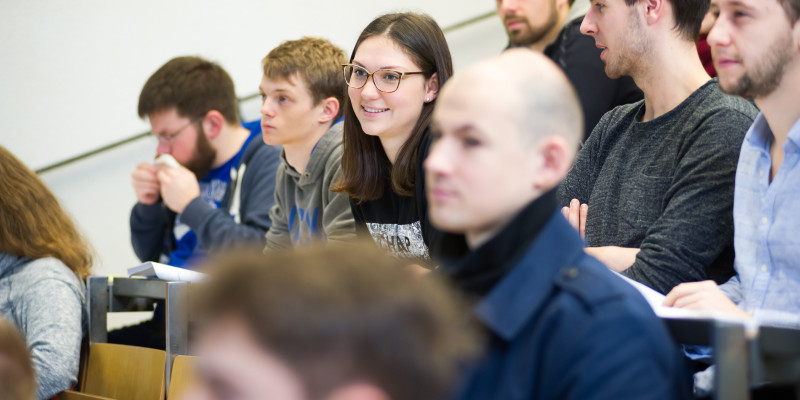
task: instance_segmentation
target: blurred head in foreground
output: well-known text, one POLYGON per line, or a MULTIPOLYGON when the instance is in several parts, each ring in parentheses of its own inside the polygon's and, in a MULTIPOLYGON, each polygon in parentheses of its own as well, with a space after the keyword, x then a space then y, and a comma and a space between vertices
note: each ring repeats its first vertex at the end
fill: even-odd
POLYGON ((371 246, 348 245, 265 255, 259 252, 231 254, 212 262, 210 280, 199 289, 197 304, 203 327, 197 346, 199 382, 189 395, 194 399, 249 398, 291 400, 413 400, 440 399, 447 395, 462 362, 472 354, 475 340, 464 309, 442 283, 433 279, 419 279, 371 246))
POLYGON ((33 400, 36 396, 36 381, 33 366, 24 338, 14 325, 0 317, 0 398, 7 400, 33 400))

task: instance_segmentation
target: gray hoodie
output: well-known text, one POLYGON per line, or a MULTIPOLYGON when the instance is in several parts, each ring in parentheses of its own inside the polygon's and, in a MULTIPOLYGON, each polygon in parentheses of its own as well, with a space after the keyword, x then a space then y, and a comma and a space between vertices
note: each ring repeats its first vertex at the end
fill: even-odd
POLYGON ((301 174, 288 164, 285 157, 285 151, 281 153, 281 164, 277 170, 275 190, 275 204, 270 212, 272 226, 266 234, 266 250, 272 250, 291 247, 305 246, 315 243, 331 241, 349 241, 356 238, 355 225, 349 202, 349 196, 345 193, 334 193, 329 190, 339 179, 341 174, 342 140, 343 123, 336 123, 320 139, 313 150, 305 171, 301 174))
POLYGON ((62 262, 54 258, 32 259, 0 252, 0 315, 17 326, 25 338, 31 354, 37 377, 37 398, 42 399, 51 398, 60 391, 68 389, 76 382, 79 364, 80 347, 85 319, 85 290, 83 282, 62 262))

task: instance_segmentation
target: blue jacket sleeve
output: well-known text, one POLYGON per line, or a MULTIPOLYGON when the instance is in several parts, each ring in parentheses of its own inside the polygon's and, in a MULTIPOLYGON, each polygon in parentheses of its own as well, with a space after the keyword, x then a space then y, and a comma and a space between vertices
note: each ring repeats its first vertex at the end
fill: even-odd
POLYGON ((594 316, 577 330, 559 337, 551 348, 548 366, 545 373, 551 377, 543 380, 553 384, 544 391, 550 394, 542 397, 570 400, 607 399, 629 399, 633 400, 690 398, 690 374, 677 348, 664 333, 657 331, 659 320, 634 318, 631 314, 616 313, 612 311, 594 316))

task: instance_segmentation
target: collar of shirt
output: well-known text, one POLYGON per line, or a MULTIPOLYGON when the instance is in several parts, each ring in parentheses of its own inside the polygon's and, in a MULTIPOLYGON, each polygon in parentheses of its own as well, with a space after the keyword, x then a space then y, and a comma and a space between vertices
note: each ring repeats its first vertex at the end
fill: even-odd
MULTIPOLYGON (((750 146, 769 152, 770 147, 774 140, 774 135, 763 113, 759 113, 749 130, 746 136, 746 141, 750 146)), ((788 153, 793 151, 796 152, 800 151, 800 120, 797 120, 788 133, 788 139, 784 146, 784 151, 788 153)))
POLYGON ((475 307, 475 313, 486 326, 502 338, 509 341, 515 337, 534 313, 552 296, 554 286, 561 279, 570 279, 562 276, 562 272, 578 272, 563 268, 572 264, 583 255, 583 242, 580 237, 559 211, 550 214, 550 218, 531 244, 525 247, 522 257, 514 263, 513 267, 475 307))
POLYGON ((487 294, 514 266, 542 230, 557 206, 555 190, 551 190, 527 205, 503 228, 497 234, 482 245, 472 251, 468 251, 462 235, 447 235, 440 240, 439 249, 434 252, 434 256, 442 262, 442 271, 467 295, 479 298, 487 294), (462 246, 456 246, 457 241, 465 244, 462 246))

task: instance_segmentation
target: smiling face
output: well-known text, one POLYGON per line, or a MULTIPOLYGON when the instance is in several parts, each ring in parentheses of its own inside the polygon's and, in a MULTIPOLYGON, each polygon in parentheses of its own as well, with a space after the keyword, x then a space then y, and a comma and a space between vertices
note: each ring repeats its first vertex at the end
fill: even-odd
MULTIPOLYGON (((435 80, 431 78, 426 79, 422 74, 404 76, 397 90, 391 93, 378 91, 371 77, 361 89, 348 88, 348 94, 355 114, 361 125, 362 130, 369 135, 377 136, 382 140, 405 141, 410 135, 419 118, 425 101, 432 101, 436 94, 435 80)), ((388 69, 404 72, 418 72, 420 68, 395 42, 385 36, 374 36, 363 41, 355 52, 352 63, 363 67, 371 73, 379 69, 388 69)))
POLYGON ((728 93, 757 98, 767 96, 779 87, 787 68, 792 66, 797 68, 798 59, 797 24, 793 28, 780 4, 774 0, 713 0, 711 9, 718 17, 708 37, 721 88, 728 93))
POLYGON ((558 14, 555 0, 497 0, 497 14, 502 19, 511 44, 527 46, 538 42, 560 28, 558 22, 558 14))
MULTIPOLYGON (((509 90, 503 90, 489 83, 480 81, 480 74, 472 74, 459 80, 455 79, 445 88, 434 112, 434 139, 429 155, 424 164, 430 217, 436 227, 444 231, 466 234, 470 243, 474 238, 491 237, 537 195, 534 182, 540 157, 535 152, 536 145, 523 141, 519 102, 509 98, 509 90), (508 101, 501 102, 495 100, 504 93, 508 101)), ((496 73, 488 70, 487 74, 496 73)))
POLYGON ((302 146, 307 145, 310 140, 316 142, 317 138, 314 134, 320 127, 320 116, 324 107, 321 103, 316 105, 304 81, 300 78, 298 73, 288 79, 280 79, 274 80, 264 75, 259 88, 262 98, 261 119, 262 136, 265 143, 271 145, 280 145, 290 148, 298 145, 302 146))
POLYGON ((600 56, 605 65, 606 75, 613 79, 623 76, 635 76, 639 70, 643 55, 647 54, 649 46, 642 17, 637 11, 638 4, 630 7, 622 0, 592 0, 590 9, 585 16, 580 29, 583 34, 592 36, 595 40, 597 47, 603 49, 600 56))

